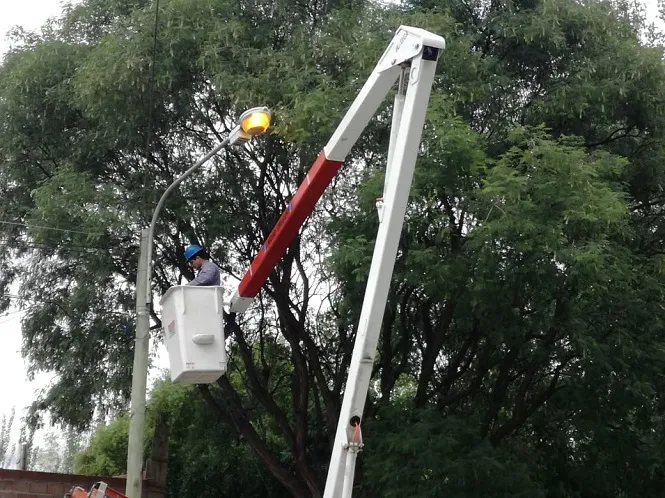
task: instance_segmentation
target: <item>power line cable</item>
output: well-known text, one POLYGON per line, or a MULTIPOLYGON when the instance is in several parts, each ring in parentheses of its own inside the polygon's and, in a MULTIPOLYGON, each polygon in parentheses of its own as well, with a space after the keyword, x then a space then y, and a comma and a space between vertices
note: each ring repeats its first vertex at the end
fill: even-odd
MULTIPOLYGON (((7 297, 19 301, 25 302, 38 303, 53 304, 59 307, 67 314, 67 310, 64 309, 60 304, 53 300, 33 298, 24 297, 13 294, 5 293, 7 294, 0 294, 0 297, 7 297)), ((121 316, 125 317, 128 316, 128 312, 121 311, 105 310, 104 312, 105 314, 121 316)), ((20 310, 15 311, 25 311, 25 309, 20 310)), ((9 312, 8 314, 15 313, 13 312, 9 312)), ((0 318, 2 318, 1 314, 0 318)))
POLYGON ((0 315, 0 318, 4 318, 4 320, 0 320, 0 325, 10 322, 17 319, 20 319, 21 317, 19 314, 17 317, 17 313, 21 313, 27 310, 23 309, 20 309, 18 310, 17 310, 0 315))
POLYGON ((101 232, 90 232, 72 229, 66 229, 57 227, 53 227, 41 225, 30 225, 23 223, 4 220, 0 220, 0 224, 8 225, 25 227, 26 228, 35 228, 65 232, 82 234, 87 235, 105 235, 101 232))
POLYGON ((50 249, 54 251, 77 252, 83 253, 94 252, 107 252, 110 247, 78 245, 73 245, 69 244, 60 247, 55 245, 50 245, 45 243, 29 242, 25 242, 4 238, 0 238, 0 246, 5 246, 17 249, 29 248, 34 249, 50 249))
MULTIPOLYGON (((149 147, 152 136, 154 104, 154 86, 156 70, 156 59, 157 39, 159 20, 159 0, 155 1, 155 13, 153 29, 153 41, 151 59, 151 70, 148 88, 148 124, 146 132, 145 153, 147 158, 149 155, 149 147)), ((149 194, 147 189, 149 172, 148 163, 146 160, 144 171, 144 208, 147 204, 149 194)), ((152 190, 152 203, 156 203, 156 192, 154 188, 152 190)))
MULTIPOLYGON (((23 309, 19 309, 17 310, 11 311, 1 314, 0 313, 0 318, 4 318, 15 314, 24 311, 23 309)), ((1 321, 0 323, 2 323, 1 321)))

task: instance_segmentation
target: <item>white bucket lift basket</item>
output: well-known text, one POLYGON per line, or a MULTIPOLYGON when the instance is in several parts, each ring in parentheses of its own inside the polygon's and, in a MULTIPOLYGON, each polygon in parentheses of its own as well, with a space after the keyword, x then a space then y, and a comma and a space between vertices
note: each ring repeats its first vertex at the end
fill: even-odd
POLYGON ((165 339, 169 357, 171 378, 174 383, 191 384, 206 384, 213 383, 227 371, 227 357, 225 347, 223 308, 223 299, 224 289, 220 286, 174 286, 167 290, 160 301, 165 339))

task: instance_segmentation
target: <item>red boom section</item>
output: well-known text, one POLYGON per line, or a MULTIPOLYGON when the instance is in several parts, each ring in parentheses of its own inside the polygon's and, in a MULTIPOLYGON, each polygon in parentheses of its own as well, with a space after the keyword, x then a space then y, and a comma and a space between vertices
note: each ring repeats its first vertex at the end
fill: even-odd
POLYGON ((254 259, 239 285, 238 290, 239 296, 247 298, 255 297, 280 259, 306 219, 313 210, 319 199, 342 165, 344 161, 334 161, 326 158, 323 150, 319 155, 291 200, 264 243, 259 253, 254 259))

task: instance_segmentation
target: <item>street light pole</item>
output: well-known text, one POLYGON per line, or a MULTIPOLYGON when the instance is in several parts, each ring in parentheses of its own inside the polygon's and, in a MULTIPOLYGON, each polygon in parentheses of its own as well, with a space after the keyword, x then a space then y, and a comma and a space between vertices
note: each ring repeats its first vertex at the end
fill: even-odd
POLYGON ((221 150, 229 145, 245 143, 255 135, 263 133, 269 127, 271 114, 267 107, 249 109, 240 118, 240 124, 234 128, 228 136, 174 181, 163 193, 154 211, 149 228, 142 230, 136 286, 136 313, 137 317, 132 382, 128 444, 126 495, 130 498, 141 498, 143 475, 143 441, 144 433, 147 380, 149 357, 149 313, 152 302, 151 276, 152 272, 153 240, 156 223, 161 210, 169 194, 194 172, 221 150))
POLYGON ((149 354, 149 310, 147 289, 149 267, 148 250, 151 241, 148 229, 143 229, 141 233, 140 248, 136 287, 136 308, 137 320, 135 338, 134 361, 133 365, 128 453, 126 489, 126 495, 133 497, 140 497, 142 490, 143 440, 145 413, 147 374, 147 365, 149 354))
POLYGON ((162 195, 154 211, 149 228, 142 230, 138 272, 137 277, 137 292, 136 309, 137 319, 133 368, 128 447, 126 493, 129 498, 140 498, 142 493, 143 445, 148 366, 149 358, 149 313, 152 295, 151 286, 153 240, 156 223, 160 212, 169 194, 195 171, 216 154, 230 143, 230 138, 226 138, 173 182, 162 195))

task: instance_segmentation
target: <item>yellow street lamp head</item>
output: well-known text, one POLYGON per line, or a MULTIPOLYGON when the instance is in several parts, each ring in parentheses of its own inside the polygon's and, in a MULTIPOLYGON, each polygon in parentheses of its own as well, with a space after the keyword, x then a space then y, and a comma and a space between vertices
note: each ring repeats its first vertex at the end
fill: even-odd
POLYGON ((262 134, 269 128, 271 121, 271 111, 266 107, 255 107, 244 112, 240 118, 240 126, 242 130, 250 136, 254 136, 262 134))

